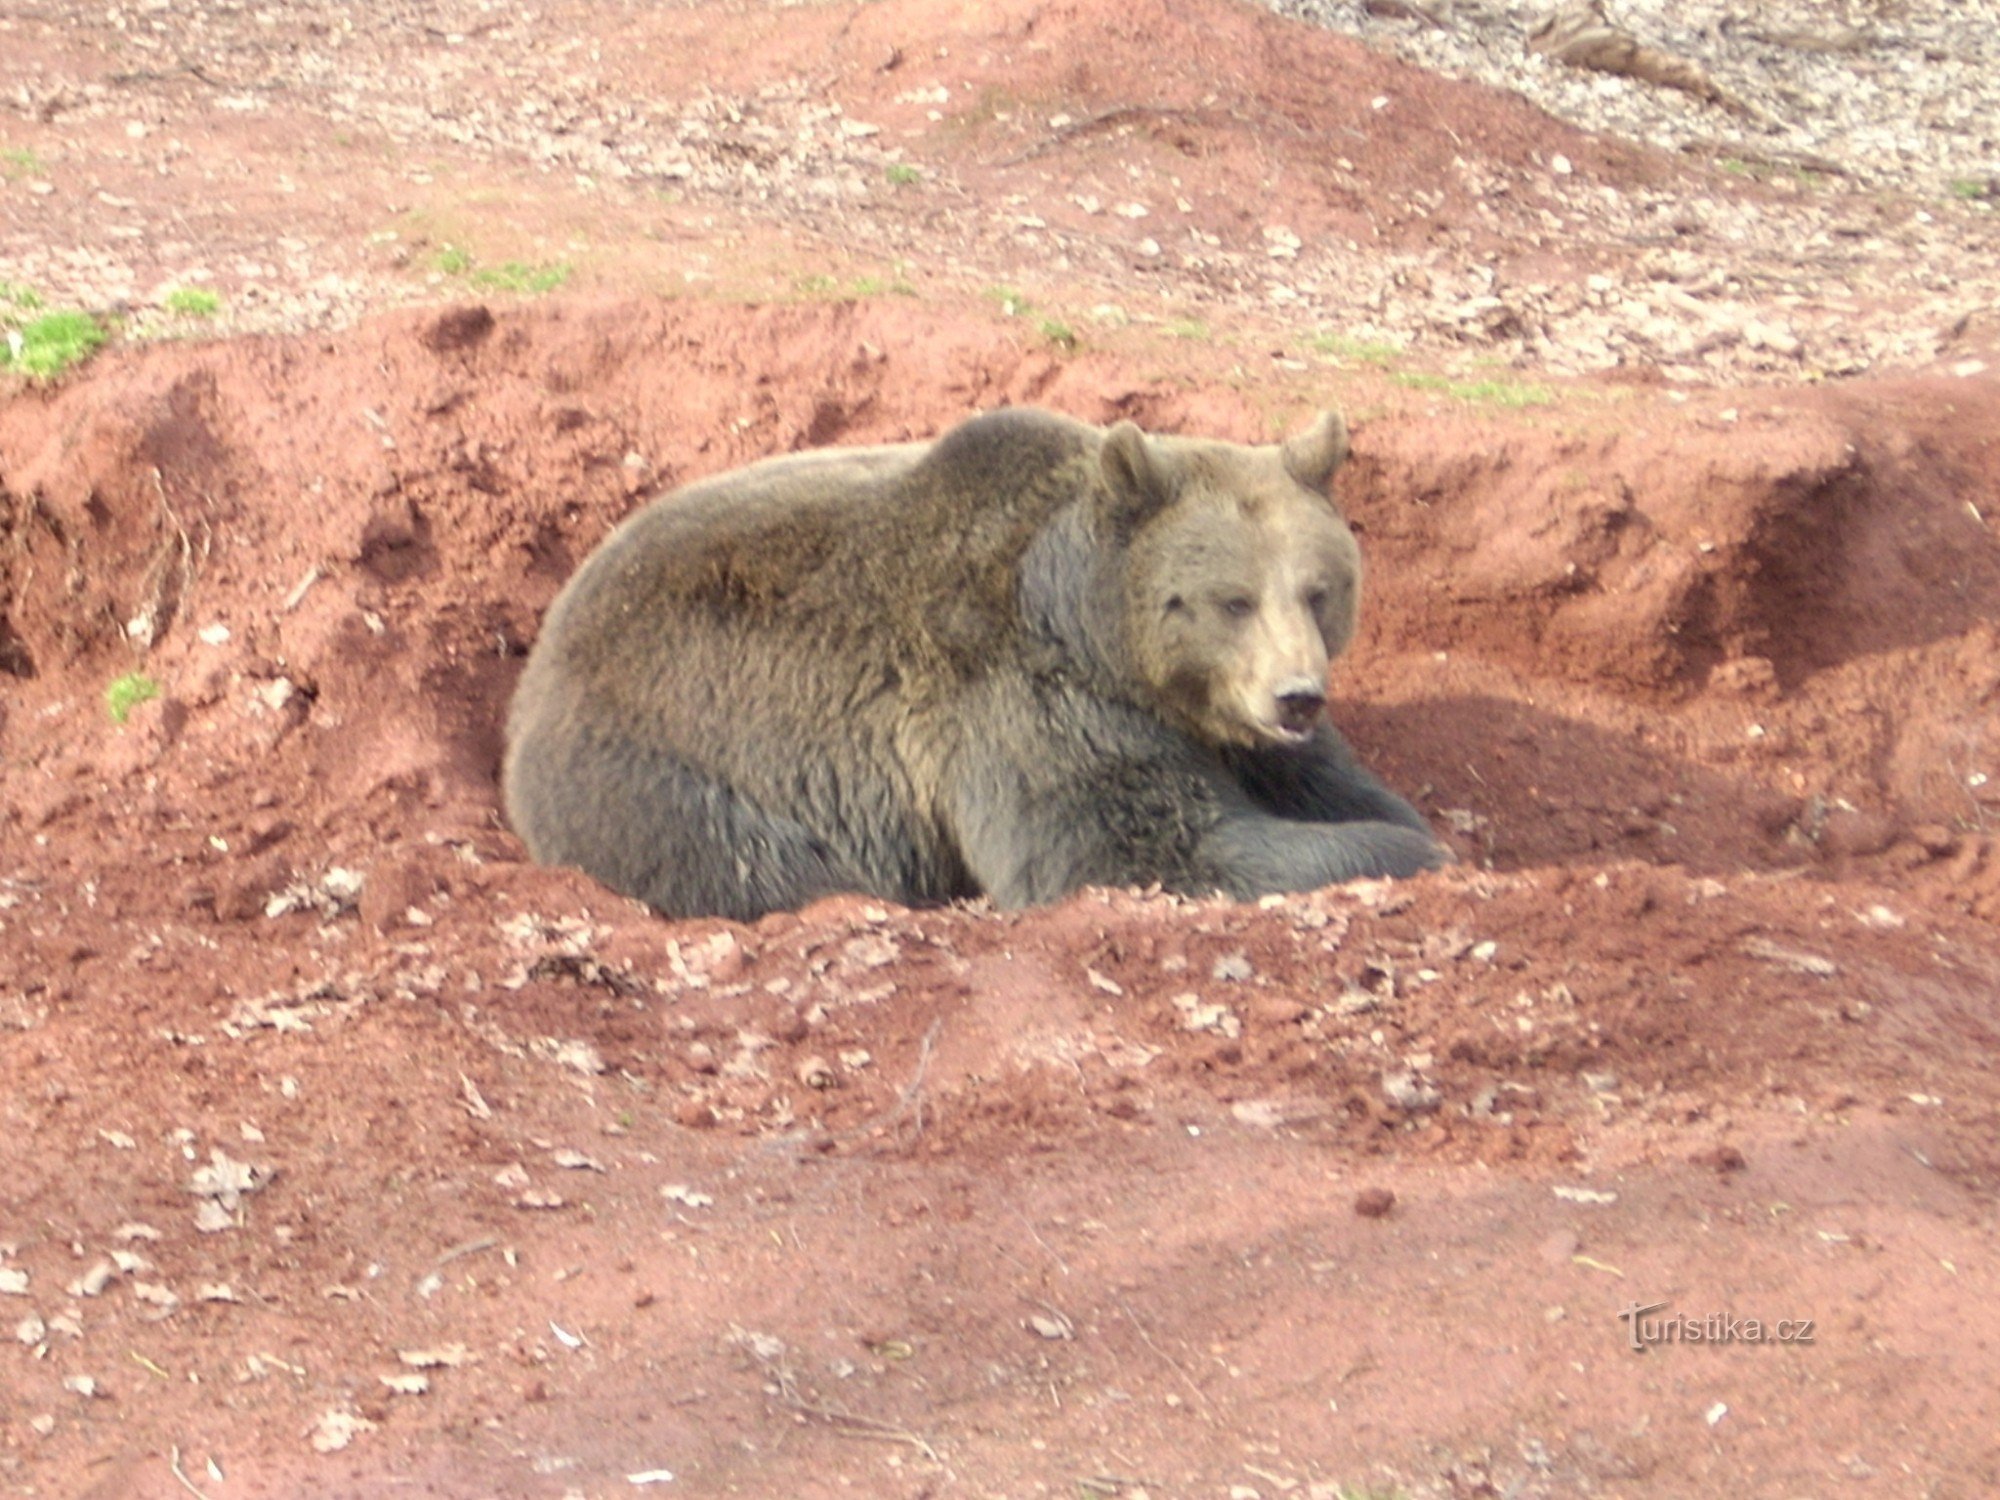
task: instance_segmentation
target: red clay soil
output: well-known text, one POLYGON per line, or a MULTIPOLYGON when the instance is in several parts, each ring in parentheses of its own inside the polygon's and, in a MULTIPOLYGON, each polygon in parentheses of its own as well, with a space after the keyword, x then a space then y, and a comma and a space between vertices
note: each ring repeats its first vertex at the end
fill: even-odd
MULTIPOLYGON (((960 297, 735 303, 616 292, 392 310, 345 331, 124 348, 0 408, 0 1333, 0 1487, 35 1496, 1247 1496, 1930 1495, 2000 1492, 2000 1275, 1992 1256, 2000 1166, 1999 774, 2000 382, 1923 371, 1835 385, 1674 393, 1642 384, 1566 386, 1524 411, 1435 399, 1383 377, 1232 358, 1188 339, 1065 349, 960 297), (1334 484, 1370 561, 1363 638, 1335 671, 1336 720, 1460 852, 1449 872, 1242 905, 1090 891, 1046 911, 900 910, 846 898, 748 925, 665 922, 574 874, 527 865, 496 799, 504 706, 544 607, 586 552, 647 494, 772 452, 926 436, 1005 401, 1253 441, 1333 398, 1353 417, 1355 458, 1334 484), (114 724, 106 688, 137 672, 160 689, 114 724)), ((1162 91, 1227 77, 1279 115, 1371 84, 1287 68, 1267 19, 1225 8, 1200 47, 1167 48, 1162 91)), ((1049 7, 1036 24, 1086 27, 1047 63, 1065 79, 1126 77, 1180 8, 1049 7)), ((1201 153, 1279 149, 1189 105, 1173 126, 1201 153)), ((1518 105, 1437 84, 1502 156, 1518 105)), ((782 59, 791 22, 759 18, 712 55, 782 59)), ((841 45, 885 47, 863 7, 841 45)), ((1610 172, 1629 148, 1583 145, 1610 172)))

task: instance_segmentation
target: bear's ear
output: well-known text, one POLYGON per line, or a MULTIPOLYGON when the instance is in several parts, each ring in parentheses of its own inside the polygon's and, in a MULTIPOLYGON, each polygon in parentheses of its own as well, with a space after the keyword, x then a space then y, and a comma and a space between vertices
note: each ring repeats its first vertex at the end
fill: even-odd
POLYGON ((1170 497, 1170 483, 1161 463, 1161 457, 1143 431, 1129 420, 1119 422, 1105 434, 1100 455, 1100 466, 1106 490, 1107 515, 1125 527, 1135 527, 1163 506, 1170 497))
POLYGON ((1332 474, 1348 458, 1349 446, 1347 430, 1342 416, 1333 410, 1322 413, 1312 428, 1287 440, 1282 446, 1281 455, 1287 472, 1302 486, 1323 494, 1332 474))

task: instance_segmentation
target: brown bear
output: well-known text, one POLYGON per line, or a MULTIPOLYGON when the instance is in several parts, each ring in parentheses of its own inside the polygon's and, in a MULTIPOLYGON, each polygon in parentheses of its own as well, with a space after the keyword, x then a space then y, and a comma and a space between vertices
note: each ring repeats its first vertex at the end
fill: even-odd
POLYGON ((1007 409, 975 417, 933 442, 793 454, 712 478, 657 500, 628 519, 586 561, 553 602, 513 700, 504 781, 507 812, 536 860, 573 865, 670 915, 747 918, 847 891, 921 905, 985 893, 1008 907, 1051 901, 1081 886, 1154 884, 1177 892, 1250 898, 1368 876, 1405 876, 1449 860, 1415 810, 1359 765, 1325 717, 1327 666, 1354 633, 1361 573, 1356 543, 1325 491, 1349 444, 1335 414, 1281 445, 1262 447, 1145 434, 1127 421, 1104 431, 1042 410, 1007 409))

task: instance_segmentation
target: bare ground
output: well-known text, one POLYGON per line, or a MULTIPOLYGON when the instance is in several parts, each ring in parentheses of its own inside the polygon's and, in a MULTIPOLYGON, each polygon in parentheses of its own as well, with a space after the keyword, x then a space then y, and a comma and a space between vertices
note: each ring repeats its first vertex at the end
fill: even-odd
MULTIPOLYGON (((1440 284, 1396 314, 1369 279, 1483 262, 1559 288, 1647 273, 1615 215, 1551 241, 1492 184, 1563 156, 1585 188, 1782 222, 1787 195, 1558 124, 1503 95, 1428 77, 1245 7, 565 8, 540 20, 328 10, 20 14, 4 196, 8 278, 169 332, 168 284, 216 286, 231 337, 134 340, 54 386, 12 386, 0 416, 0 1331, 0 1477, 23 1495, 985 1495, 1987 1495, 2000 1485, 1994 1212, 2000 863, 1993 840, 1998 384, 1982 333, 1886 243, 1881 277, 1786 305, 1799 349, 1737 331, 1672 379, 1556 312, 1533 329, 1440 284), (1245 906, 1101 892, 1025 915, 835 903, 750 926, 664 923, 574 875, 526 866, 495 805, 500 720, 539 613, 577 560, 646 493, 776 450, 927 435, 986 405, 1018 401, 1254 440, 1331 401, 1354 417, 1356 459, 1335 485, 1371 559, 1366 632, 1334 684, 1343 727, 1459 848, 1452 872, 1245 906), (1737 1340, 1632 1349, 1619 1309, 1653 1303, 1737 1340), (1455 230, 1397 217, 1410 185, 1464 167, 1455 230), (527 98, 572 101, 559 148, 501 126, 527 98), (114 726, 104 689, 137 670, 163 689, 114 726), (1811 381, 1821 326, 1867 377, 1811 381), (1811 1341, 1749 1342, 1743 1320, 1811 1320, 1811 1341), (1368 124, 1383 95, 1423 102, 1396 131, 1368 124), (560 262, 571 279, 551 297, 515 289, 560 262)), ((1991 218, 1937 204, 1921 254, 1978 261, 1991 218)), ((1919 231, 1910 203, 1872 194, 1799 208, 1919 231)))

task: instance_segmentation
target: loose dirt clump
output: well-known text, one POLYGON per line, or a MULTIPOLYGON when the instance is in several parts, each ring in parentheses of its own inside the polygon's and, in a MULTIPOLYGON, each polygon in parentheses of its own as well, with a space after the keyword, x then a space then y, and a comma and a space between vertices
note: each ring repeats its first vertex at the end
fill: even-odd
MULTIPOLYGON (((130 340, 56 383, 10 383, 0 408, 0 1324, 0 1471, 10 1492, 48 1496, 515 1495, 1445 1496, 1923 1491, 1971 1497, 2000 1485, 1991 1323, 2000 984, 1997 384, 1961 342, 1866 380, 1704 388, 1761 366, 1723 361, 1696 380, 1561 380, 1515 337, 1528 376, 1380 351, 1316 323, 1377 316, 1327 264, 1479 263, 1390 208, 1414 163, 1497 182, 1560 140, 1565 159, 1630 196, 1749 191, 1242 6, 755 9, 441 13, 425 23, 192 8, 9 20, 28 105, 15 133, 57 173, 9 175, 0 220, 51 228, 28 272, 50 297, 93 284, 111 237, 134 286, 212 253, 230 338, 130 340), (1363 638, 1335 671, 1336 718, 1459 852, 1452 870, 1241 905, 1103 890, 1029 913, 833 900, 751 924, 664 921, 571 872, 532 867, 497 812, 503 711, 545 605, 609 527, 656 491, 777 451, 930 436, 977 409, 1031 400, 1086 418, 1262 441, 1330 402, 1352 418, 1355 459, 1335 482, 1370 564, 1363 638), (351 175, 301 149, 315 122, 368 141, 351 175), (220 260, 282 231, 307 246, 238 281, 220 260), (391 179, 440 216, 376 242, 391 179), (574 241, 602 246, 554 296, 526 284, 574 241), (175 251, 106 228, 208 213, 175 251), (1405 137, 1367 126, 1383 91, 1426 103, 1405 137), (1325 197, 1326 140, 1352 129, 1351 190, 1325 197), (192 189, 252 163, 227 214, 192 189)), ((1451 201, 1494 251, 1580 285, 1608 241, 1539 242, 1490 185, 1451 201)), ((1854 325, 1890 327, 1894 290, 1854 325)))

